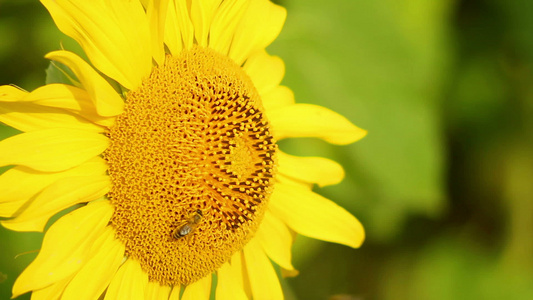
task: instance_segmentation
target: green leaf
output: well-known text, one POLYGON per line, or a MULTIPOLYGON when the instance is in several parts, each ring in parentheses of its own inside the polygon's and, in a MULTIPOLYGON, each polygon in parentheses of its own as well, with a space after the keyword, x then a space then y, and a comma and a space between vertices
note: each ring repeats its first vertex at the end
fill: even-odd
POLYGON ((67 84, 71 84, 78 87, 82 87, 74 73, 66 66, 58 62, 51 61, 46 71, 46 84, 60 83, 67 84))

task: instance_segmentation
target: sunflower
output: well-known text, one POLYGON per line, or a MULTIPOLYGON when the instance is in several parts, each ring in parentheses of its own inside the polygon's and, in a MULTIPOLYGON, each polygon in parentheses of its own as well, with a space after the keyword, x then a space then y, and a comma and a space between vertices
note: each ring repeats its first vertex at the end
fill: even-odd
POLYGON ((347 211, 312 191, 313 184, 321 186, 338 183, 345 176, 341 166, 326 158, 293 156, 278 150, 277 140, 298 137, 317 137, 334 144, 349 144, 367 134, 341 116, 321 106, 295 103, 292 92, 280 83, 284 74, 284 64, 280 58, 269 55, 265 49, 279 34, 286 16, 285 9, 266 0, 94 0, 41 0, 60 30, 78 42, 88 57, 88 61, 67 50, 54 51, 45 56, 55 64, 67 66, 71 82, 47 84, 29 93, 13 86, 0 86, 0 121, 23 132, 0 142, 0 166, 14 166, 0 176, 0 213, 3 227, 18 231, 43 231, 51 217, 68 208, 70 212, 58 219, 46 232, 39 254, 17 279, 13 288, 13 297, 32 291, 32 299, 209 299, 212 292, 217 299, 283 299, 283 294, 278 277, 277 267, 286 275, 297 274, 291 263, 291 247, 295 233, 357 248, 365 238, 361 224, 347 211))

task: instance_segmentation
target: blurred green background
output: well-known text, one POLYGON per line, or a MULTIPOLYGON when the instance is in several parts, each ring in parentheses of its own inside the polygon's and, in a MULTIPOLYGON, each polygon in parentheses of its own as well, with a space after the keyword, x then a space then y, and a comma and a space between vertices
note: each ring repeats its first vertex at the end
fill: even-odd
MULTIPOLYGON (((341 184, 316 190, 346 208, 361 220, 367 231, 367 238, 360 250, 298 237, 294 249, 294 262, 301 275, 283 281, 289 299, 533 299, 533 0, 385 0, 379 1, 357 0, 277 0, 289 10, 286 27, 268 51, 282 57, 286 64, 285 84, 294 90, 298 102, 317 103, 339 112, 370 133, 361 142, 345 147, 336 147, 314 139, 282 141, 281 148, 292 154, 325 156, 343 163, 347 177, 341 184)), ((59 33, 45 9, 35 0, 0 0, 0 84, 13 83, 30 91, 44 83, 48 63, 43 57, 45 53, 58 49, 65 38, 59 33)), ((17 255, 40 248, 42 236, 36 233, 15 233, 0 228, 0 299, 8 299, 14 279, 35 256, 35 252, 17 255)), ((1 127, 0 138, 14 132, 1 127)))

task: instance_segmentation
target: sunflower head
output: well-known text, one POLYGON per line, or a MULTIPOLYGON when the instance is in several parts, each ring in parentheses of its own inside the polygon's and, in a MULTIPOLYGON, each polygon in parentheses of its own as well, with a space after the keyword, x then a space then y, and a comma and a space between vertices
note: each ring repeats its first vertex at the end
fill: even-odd
POLYGON ((284 65, 280 58, 268 54, 265 49, 280 32, 286 13, 284 9, 266 0, 118 0, 114 1, 42 0, 60 30, 74 39, 81 45, 90 61, 66 50, 50 52, 46 57, 67 67, 74 77, 71 83, 50 84, 29 92, 10 86, 0 86, 0 121, 23 132, 0 142, 0 165, 14 167, 0 176, 0 215, 2 226, 19 231, 41 231, 53 215, 76 204, 80 207, 62 217, 47 230, 40 253, 17 280, 13 288, 14 297, 32 291, 35 298, 66 299, 209 299, 213 275, 217 275, 216 299, 281 299, 283 295, 273 263, 290 273, 297 273, 291 262, 291 247, 295 233, 356 247, 363 243, 364 233, 361 224, 345 210, 310 190, 315 183, 322 186, 339 182, 344 174, 341 166, 326 158, 292 156, 281 151, 276 144, 281 138, 318 137, 335 144, 349 144, 367 134, 341 116, 321 106, 294 103, 292 91, 280 84, 284 74, 284 65))
POLYGON ((177 56, 167 56, 164 65, 156 67, 139 88, 128 93, 124 110, 106 134, 112 142, 103 155, 109 166, 109 173, 113 184, 108 196, 115 209, 111 222, 117 232, 117 236, 126 246, 128 256, 137 259, 152 280, 171 285, 189 284, 213 272, 245 245, 257 229, 262 218, 272 190, 275 165, 274 156, 277 148, 272 136, 259 96, 250 78, 230 59, 207 48, 194 47, 183 51, 177 56))

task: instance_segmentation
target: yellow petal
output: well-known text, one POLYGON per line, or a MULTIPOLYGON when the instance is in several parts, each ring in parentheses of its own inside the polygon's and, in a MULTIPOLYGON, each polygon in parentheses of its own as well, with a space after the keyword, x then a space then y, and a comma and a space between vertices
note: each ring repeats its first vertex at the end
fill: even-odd
POLYGON ((249 4, 249 1, 243 0, 225 0, 216 11, 210 28, 209 41, 209 47, 223 54, 227 55, 230 47, 233 36, 238 25, 249 4))
POLYGON ((146 10, 146 6, 147 8, 149 4, 149 1, 152 1, 150 0, 140 0, 141 3, 146 10))
POLYGON ((165 57, 164 46, 164 31, 165 27, 167 10, 169 6, 169 0, 151 0, 147 2, 146 13, 148 18, 151 34, 152 55, 154 59, 158 65, 163 65, 165 57))
POLYGON ((55 300, 60 299, 64 290, 66 286, 70 281, 72 277, 73 276, 69 276, 48 286, 42 289, 36 290, 38 291, 33 291, 31 297, 32 300, 55 300))
POLYGON ((0 175, 0 189, 3 193, 0 193, 0 217, 10 217, 24 204, 44 188, 56 181, 67 177, 84 175, 89 176, 104 174, 108 168, 106 163, 101 157, 96 157, 79 166, 63 172, 47 173, 33 170, 26 167, 18 166, 11 169, 0 175), (13 203, 17 204, 10 209, 6 206, 13 203))
POLYGON ((220 4, 222 0, 203 0, 201 1, 190 1, 190 15, 193 26, 194 26, 196 42, 199 46, 207 47, 208 43, 207 44, 208 39, 210 26, 215 12, 220 4))
POLYGON ((99 176, 88 176, 70 177, 61 179, 44 189, 29 205, 20 215, 13 219, 0 221, 3 226, 11 230, 18 231, 37 231, 42 232, 49 219, 57 213, 76 204, 88 202, 98 199, 103 196, 110 190, 111 182, 108 175, 101 175, 99 176))
POLYGON ((182 296, 181 300, 210 300, 210 295, 212 280, 211 273, 197 281, 185 287, 185 290, 182 296))
POLYGON ((0 122, 21 131, 26 132, 44 129, 59 128, 66 128, 97 132, 103 132, 104 128, 93 123, 74 114, 68 112, 62 109, 47 107, 31 103, 12 103, 0 102, 0 122))
POLYGON ((93 243, 102 233, 105 227, 108 223, 113 211, 111 204, 107 201, 98 201, 76 210, 64 216, 54 223, 47 232, 44 238, 42 248, 35 260, 27 267, 17 279, 13 287, 13 296, 16 297, 29 291, 40 289, 67 277, 71 275, 78 270, 87 261, 89 252, 93 243))
POLYGON ((294 93, 288 87, 284 86, 278 86, 266 93, 261 95, 262 100, 264 108, 267 112, 281 108, 286 106, 293 105, 295 102, 294 97, 294 93))
POLYGON ((297 186, 306 189, 310 191, 313 189, 314 184, 305 182, 298 180, 292 178, 284 175, 285 174, 278 173, 276 177, 276 181, 281 184, 283 184, 291 186, 297 186))
POLYGON ((257 233, 255 238, 257 239, 267 255, 282 268, 289 270, 294 270, 291 261, 291 249, 293 240, 291 232, 283 222, 267 211, 257 233))
POLYGON ((49 84, 38 88, 30 93, 23 92, 17 99, 13 99, 13 101, 3 101, 6 99, 0 98, 0 105, 4 106, 8 104, 3 102, 12 102, 16 100, 18 102, 26 102, 48 107, 63 109, 78 115, 97 124, 109 127, 112 123, 112 119, 101 116, 97 114, 95 105, 90 96, 85 90, 70 85, 62 84, 49 84))
POLYGON ((146 290, 145 299, 148 300, 168 300, 170 295, 171 289, 171 287, 167 285, 163 286, 162 287, 159 283, 150 281, 147 286, 146 290))
POLYGON ((278 139, 290 137, 314 137, 321 138, 330 143, 340 145, 344 145, 352 143, 362 138, 366 135, 366 131, 357 127, 351 123, 344 117, 330 110, 320 106, 309 104, 294 104, 296 105, 287 106, 267 113, 275 134, 278 139))
POLYGON ((229 55, 239 66, 252 54, 267 47, 280 33, 286 17, 286 10, 282 7, 274 4, 267 0, 256 0, 250 2, 244 15, 235 32, 230 49, 229 55))
POLYGON ((103 152, 108 146, 110 140, 103 135, 85 131, 70 129, 44 129, 46 130, 34 131, 20 134, 6 139, 0 142, 0 166, 13 165, 21 165, 29 167, 35 170, 53 172, 65 170, 78 165, 103 152))
POLYGON ((0 86, 0 101, 4 102, 9 102, 18 101, 27 94, 27 92, 17 87, 10 85, 4 85, 0 86))
POLYGON ((339 183, 344 177, 344 171, 341 165, 331 160, 320 157, 301 157, 289 155, 281 151, 278 151, 277 162, 278 160, 278 169, 281 174, 302 181, 312 183, 317 183, 320 187, 339 183))
POLYGON ((252 80, 260 95, 264 95, 272 90, 280 84, 285 72, 285 67, 283 61, 278 57, 269 55, 266 51, 262 50, 250 56, 244 65, 243 68, 252 80))
POLYGON ((145 291, 148 283, 148 276, 141 268, 138 262, 130 258, 123 264, 116 273, 111 282, 105 296, 105 300, 125 299, 132 300, 144 300, 145 291))
POLYGON ((249 279, 247 275, 246 267, 244 262, 245 260, 244 251, 239 251, 234 254, 231 258, 230 263, 230 267, 232 270, 232 274, 234 278, 243 288, 246 295, 248 299, 252 299, 252 293, 249 279))
POLYGON ((38 88, 25 96, 21 101, 32 102, 39 105, 63 109, 77 113, 84 118, 97 123, 102 120, 107 119, 97 114, 95 103, 87 91, 70 85, 62 84, 49 84, 38 88))
POLYGON ((184 48, 189 49, 193 45, 194 37, 194 30, 193 25, 189 16, 189 11, 187 7, 187 0, 176 0, 174 1, 170 1, 170 3, 167 15, 167 20, 165 30, 165 42, 169 48, 170 52, 174 55, 178 55, 184 48))
POLYGON ((94 104, 99 115, 107 117, 121 114, 124 106, 124 101, 109 83, 94 70, 91 66, 78 56, 72 52, 60 50, 48 53, 46 58, 60 62, 68 66, 73 71, 89 94, 94 104))
POLYGON ((89 300, 98 299, 100 295, 104 292, 123 261, 125 248, 123 244, 115 238, 115 232, 112 227, 108 226, 103 233, 97 242, 98 246, 95 252, 92 256, 75 275, 70 282, 63 293, 62 300, 89 300))
POLYGON ((299 271, 295 269, 290 270, 282 268, 281 269, 281 276, 284 278, 291 277, 295 277, 299 275, 299 271))
POLYGON ((278 183, 271 197, 269 205, 269 210, 294 230, 303 235, 313 238, 343 244, 355 248, 360 246, 365 238, 364 230, 360 222, 346 210, 333 202, 303 187, 278 183))
POLYGON ((252 239, 244 248, 244 254, 247 272, 254 300, 259 300, 263 299, 268 300, 272 300, 283 299, 283 294, 278 277, 273 266, 256 239, 252 239))
POLYGON ((59 84, 55 83, 55 84, 44 85, 27 94, 18 101, 33 102, 40 105, 65 109, 78 112, 86 110, 96 111, 96 109, 92 102, 89 94, 83 89, 73 86, 65 84, 59 84))
POLYGON ((178 13, 176 10, 175 1, 170 1, 167 13, 165 25, 164 36, 164 41, 168 48, 171 54, 178 55, 182 51, 183 47, 181 32, 179 27, 177 17, 178 19, 178 13))
POLYGON ((236 265, 236 264, 231 265, 228 261, 220 267, 217 271, 217 277, 218 279, 216 289, 216 300, 247 300, 248 298, 244 291, 242 279, 242 274, 243 270, 240 264, 236 265))
POLYGON ((142 79, 148 76, 152 67, 152 53, 149 41, 151 41, 148 20, 140 1, 107 1, 103 0, 85 1, 63 0, 41 0, 52 16, 57 26, 62 32, 76 40, 82 47, 95 67, 108 76, 116 80, 123 86, 131 90, 139 86, 142 79))
POLYGON ((10 202, 0 203, 0 217, 11 217, 16 216, 17 212, 21 210, 25 203, 25 201, 13 201, 15 202, 10 202))
POLYGON ((171 300, 180 300, 181 292, 181 288, 179 286, 175 287, 177 286, 173 287, 169 297, 168 299, 171 300))

